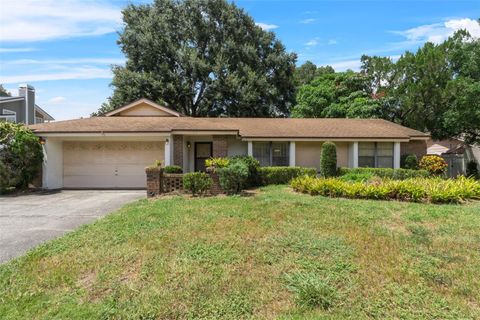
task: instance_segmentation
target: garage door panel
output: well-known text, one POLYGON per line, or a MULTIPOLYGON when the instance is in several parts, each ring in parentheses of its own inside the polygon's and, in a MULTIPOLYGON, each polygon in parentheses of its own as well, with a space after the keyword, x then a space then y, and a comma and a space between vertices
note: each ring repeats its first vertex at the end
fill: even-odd
POLYGON ((121 142, 85 142, 69 141, 64 143, 64 187, 69 188, 146 188, 145 168, 158 160, 164 159, 164 142, 153 141, 121 142))
POLYGON ((142 176, 135 175, 137 176, 131 175, 133 176, 117 176, 116 179, 117 188, 146 188, 146 181, 145 174, 142 178, 142 176))
POLYGON ((115 173, 115 168, 111 166, 106 165, 102 165, 94 164, 96 165, 89 164, 91 165, 71 165, 64 168, 64 175, 69 176, 69 175, 80 176, 90 175, 99 176, 110 176, 115 173))

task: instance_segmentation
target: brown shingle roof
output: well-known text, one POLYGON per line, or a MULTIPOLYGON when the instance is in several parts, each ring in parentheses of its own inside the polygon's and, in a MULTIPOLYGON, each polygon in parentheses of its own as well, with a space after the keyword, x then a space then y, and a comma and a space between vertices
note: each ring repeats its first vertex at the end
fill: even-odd
POLYGON ((278 118, 203 118, 181 117, 95 117, 89 118, 38 124, 29 127, 37 133, 87 133, 144 132, 162 132, 169 133, 173 131, 238 131, 239 135, 245 138, 339 138, 373 138, 386 139, 390 138, 407 139, 414 137, 428 137, 427 134, 387 121, 379 119, 335 119, 331 118, 313 119, 278 118))

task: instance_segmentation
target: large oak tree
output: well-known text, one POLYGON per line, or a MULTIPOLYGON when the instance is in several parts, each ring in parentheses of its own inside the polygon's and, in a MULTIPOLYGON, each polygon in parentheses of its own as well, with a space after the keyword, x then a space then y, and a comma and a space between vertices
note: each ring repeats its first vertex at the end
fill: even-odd
POLYGON ((265 31, 256 25, 253 19, 241 9, 224 0, 156 0, 153 4, 129 5, 123 11, 124 28, 120 35, 118 42, 127 59, 125 66, 113 66, 114 77, 112 83, 114 92, 108 104, 101 105, 100 113, 125 104, 142 97, 148 98, 190 116, 246 116, 257 117, 288 116, 294 98, 295 90, 293 75, 295 68, 296 54, 286 52, 285 48, 272 32, 265 31))

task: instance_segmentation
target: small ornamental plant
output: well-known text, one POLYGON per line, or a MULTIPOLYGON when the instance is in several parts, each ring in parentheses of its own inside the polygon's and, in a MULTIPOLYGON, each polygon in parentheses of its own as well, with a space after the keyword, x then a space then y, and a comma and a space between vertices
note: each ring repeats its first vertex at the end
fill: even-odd
POLYGON ((179 174, 183 173, 183 169, 179 166, 174 165, 170 165, 165 167, 164 170, 165 173, 174 174, 179 174))
POLYGON ((219 168, 223 168, 227 167, 230 163, 230 159, 229 158, 225 158, 219 157, 218 158, 214 158, 206 159, 205 162, 205 166, 208 168, 215 168, 215 169, 219 168))
POLYGON ((419 167, 424 170, 427 170, 430 174, 435 175, 441 175, 445 174, 447 167, 448 166, 446 162, 442 157, 435 155, 425 155, 427 156, 423 156, 419 163, 419 167))

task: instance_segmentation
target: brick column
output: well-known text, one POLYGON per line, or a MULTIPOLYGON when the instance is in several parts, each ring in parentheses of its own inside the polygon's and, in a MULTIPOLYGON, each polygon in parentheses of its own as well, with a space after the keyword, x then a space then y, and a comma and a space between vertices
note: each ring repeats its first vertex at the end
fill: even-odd
POLYGON ((212 195, 216 195, 224 193, 220 185, 219 178, 218 174, 216 173, 214 168, 207 168, 207 172, 210 176, 212 180, 212 185, 210 189, 210 194, 212 195))
POLYGON ((227 157, 228 153, 228 151, 227 136, 215 136, 214 134, 213 139, 213 156, 214 158, 221 157, 227 157))
POLYGON ((161 182, 162 169, 157 167, 148 167, 145 169, 146 173, 146 181, 147 193, 147 197, 153 197, 158 195, 162 193, 161 182))
POLYGON ((183 168, 183 136, 181 135, 174 135, 173 138, 173 165, 179 166, 183 168))

